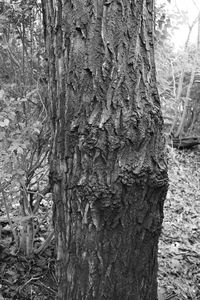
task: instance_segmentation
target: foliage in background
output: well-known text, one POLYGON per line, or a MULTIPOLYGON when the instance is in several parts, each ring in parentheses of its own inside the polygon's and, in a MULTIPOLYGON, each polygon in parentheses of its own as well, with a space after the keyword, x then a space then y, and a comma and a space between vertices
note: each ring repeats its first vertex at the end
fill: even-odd
POLYGON ((200 86, 199 85, 199 71, 200 67, 199 52, 199 47, 198 43, 195 45, 189 45, 190 36, 194 26, 198 21, 198 18, 194 20, 191 26, 188 22, 188 34, 185 38, 185 44, 182 50, 174 50, 174 44, 170 41, 174 31, 187 20, 187 13, 179 10, 168 10, 166 2, 165 3, 157 7, 156 36, 156 57, 158 86, 160 94, 163 113, 165 121, 165 129, 167 133, 176 137, 182 137, 191 135, 195 136, 198 135, 199 127, 198 123, 199 117, 199 104, 198 98, 200 86))
POLYGON ((8 221, 14 237, 16 250, 20 250, 29 256, 33 254, 35 236, 37 232, 36 227, 38 217, 37 213, 41 203, 47 194, 47 199, 50 199, 49 195, 48 174, 48 159, 50 140, 49 118, 46 104, 45 56, 42 23, 41 6, 39 1, 28 0, 30 1, 19 1, 1 2, 0 29, 0 123, 0 187, 2 196, 1 200, 5 209, 5 213, 1 220, 3 222, 8 221), (13 217, 11 209, 13 205, 19 207, 18 215, 13 217))

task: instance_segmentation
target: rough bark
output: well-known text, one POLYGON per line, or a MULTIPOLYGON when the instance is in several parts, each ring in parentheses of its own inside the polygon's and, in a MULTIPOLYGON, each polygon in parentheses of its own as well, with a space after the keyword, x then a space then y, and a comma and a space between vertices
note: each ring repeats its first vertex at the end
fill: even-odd
POLYGON ((50 178, 53 191, 54 209, 54 220, 57 250, 59 289, 57 299, 68 300, 122 300, 157 300, 157 257, 158 243, 163 217, 163 205, 166 194, 168 181, 163 152, 164 144, 162 133, 162 119, 156 83, 153 42, 153 0, 132 1, 128 0, 70 0, 43 0, 44 19, 49 71, 49 99, 51 103, 51 114, 53 135, 50 178))

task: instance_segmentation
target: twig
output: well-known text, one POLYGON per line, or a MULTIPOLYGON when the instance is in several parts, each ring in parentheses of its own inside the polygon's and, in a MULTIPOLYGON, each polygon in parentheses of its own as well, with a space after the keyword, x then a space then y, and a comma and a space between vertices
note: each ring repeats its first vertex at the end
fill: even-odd
POLYGON ((55 294, 57 293, 57 291, 48 286, 41 282, 37 282, 36 285, 40 285, 49 290, 55 294))
POLYGON ((30 283, 32 281, 41 279, 43 276, 35 277, 34 276, 31 278, 26 282, 24 284, 21 288, 20 286, 20 291, 22 291, 26 285, 30 283))
POLYGON ((40 167, 45 159, 48 155, 48 151, 44 154, 43 158, 42 155, 38 158, 33 166, 28 171, 28 176, 26 177, 30 177, 29 178, 33 176, 32 174, 34 174, 35 170, 40 167))
POLYGON ((38 200, 37 198, 35 205, 34 203, 33 214, 34 214, 38 211, 39 207, 39 206, 45 195, 49 192, 50 192, 50 185, 47 185, 39 195, 38 193, 38 200))
POLYGON ((44 242, 39 248, 34 251, 36 253, 34 254, 39 254, 40 252, 40 254, 47 248, 51 241, 54 235, 54 230, 52 230, 49 234, 45 241, 44 242))

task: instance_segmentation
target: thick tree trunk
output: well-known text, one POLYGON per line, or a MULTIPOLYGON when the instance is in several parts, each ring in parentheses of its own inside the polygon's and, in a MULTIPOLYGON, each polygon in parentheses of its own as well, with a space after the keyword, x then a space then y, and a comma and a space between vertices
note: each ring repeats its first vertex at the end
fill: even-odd
POLYGON ((153 0, 104 0, 73 0, 69 1, 59 0, 43 0, 44 21, 49 70, 49 98, 51 102, 51 111, 53 134, 50 178, 53 190, 54 207, 54 222, 56 235, 59 289, 57 299, 68 300, 157 300, 157 259, 158 241, 163 219, 163 205, 167 189, 168 180, 163 154, 164 142, 162 134, 162 118, 156 85, 153 46, 153 0))

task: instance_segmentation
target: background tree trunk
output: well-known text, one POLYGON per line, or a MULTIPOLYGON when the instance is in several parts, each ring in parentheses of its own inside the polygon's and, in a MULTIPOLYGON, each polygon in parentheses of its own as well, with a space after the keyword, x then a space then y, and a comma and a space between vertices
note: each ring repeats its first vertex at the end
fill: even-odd
POLYGON ((130 1, 126 0, 107 1, 73 0, 69 1, 59 0, 43 0, 44 21, 49 73, 49 98, 51 102, 51 113, 53 133, 50 180, 53 189, 54 211, 54 220, 57 249, 59 289, 57 299, 74 300, 107 300, 112 299, 153 300, 157 299, 157 257, 158 243, 163 217, 163 205, 166 194, 168 181, 166 167, 163 156, 164 140, 161 132, 163 123, 156 84, 153 45, 153 0, 130 1))

